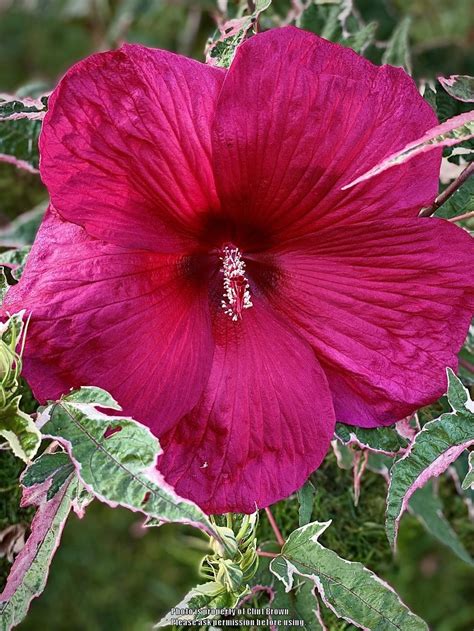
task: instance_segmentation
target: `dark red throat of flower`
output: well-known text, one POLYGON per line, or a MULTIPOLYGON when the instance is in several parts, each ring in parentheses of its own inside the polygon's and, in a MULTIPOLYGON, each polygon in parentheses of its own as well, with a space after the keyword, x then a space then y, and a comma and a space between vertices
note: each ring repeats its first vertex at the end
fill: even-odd
POLYGON ((243 310, 252 307, 250 292, 250 288, 247 277, 245 275, 245 262, 243 261, 242 252, 232 244, 226 244, 221 250, 221 254, 220 258, 222 262, 221 272, 224 274, 224 287, 223 298, 221 302, 222 307, 227 315, 234 321, 241 319, 243 310))

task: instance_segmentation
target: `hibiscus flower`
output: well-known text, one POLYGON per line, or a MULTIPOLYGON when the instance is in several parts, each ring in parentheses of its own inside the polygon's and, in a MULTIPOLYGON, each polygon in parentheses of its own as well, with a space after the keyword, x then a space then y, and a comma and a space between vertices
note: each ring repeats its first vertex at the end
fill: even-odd
POLYGON ((474 255, 470 235, 446 221, 416 216, 436 195, 441 154, 437 149, 345 191, 344 186, 438 122, 404 70, 372 64, 352 51, 290 26, 254 36, 240 47, 228 72, 168 52, 132 45, 90 57, 70 69, 51 97, 40 141, 41 174, 51 196, 51 206, 39 232, 21 282, 7 293, 7 310, 26 308, 31 316, 23 370, 40 402, 81 385, 98 385, 112 392, 128 413, 149 426, 164 447, 158 466, 178 493, 195 501, 207 512, 251 512, 291 494, 319 466, 328 449, 336 420, 369 428, 393 423, 440 396, 446 388, 445 367, 454 367, 472 315, 474 302, 470 276, 474 255))

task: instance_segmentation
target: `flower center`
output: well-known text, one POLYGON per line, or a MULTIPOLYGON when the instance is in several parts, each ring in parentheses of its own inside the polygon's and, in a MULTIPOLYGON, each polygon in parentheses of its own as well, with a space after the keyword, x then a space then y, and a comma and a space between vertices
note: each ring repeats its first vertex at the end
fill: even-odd
POLYGON ((234 321, 241 319, 243 309, 247 309, 253 306, 251 299, 248 280, 245 274, 245 263, 242 257, 242 252, 232 244, 228 244, 222 248, 220 258, 222 262, 221 272, 224 274, 224 287, 223 298, 221 305, 227 315, 234 321))

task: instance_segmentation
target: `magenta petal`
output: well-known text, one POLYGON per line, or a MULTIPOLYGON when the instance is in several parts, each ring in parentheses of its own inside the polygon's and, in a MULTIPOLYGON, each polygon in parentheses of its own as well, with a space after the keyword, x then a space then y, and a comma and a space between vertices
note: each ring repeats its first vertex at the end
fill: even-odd
POLYGON ((343 186, 437 123, 436 116, 419 94, 414 81, 402 70, 387 66, 377 67, 350 50, 298 29, 288 27, 257 35, 241 45, 227 75, 219 97, 213 134, 214 160, 217 186, 224 210, 240 220, 256 223, 276 240, 291 239, 328 225, 373 220, 383 209, 384 217, 414 217, 420 207, 431 202, 437 192, 441 151, 436 151, 397 167, 354 189, 342 191, 343 186))
POLYGON ((297 329, 312 345, 327 376, 333 396, 337 420, 366 427, 392 423, 439 397, 446 389, 446 366, 456 368, 458 352, 465 338, 474 310, 474 294, 471 271, 474 264, 474 241, 465 231, 443 220, 421 218, 413 220, 388 220, 323 230, 315 237, 300 240, 273 252, 273 257, 260 257, 278 270, 275 282, 267 286, 266 292, 273 306, 285 317, 291 319, 297 329))
POLYGON ((55 207, 63 217, 86 228, 89 234, 111 243, 160 251, 174 251, 189 243, 189 235, 199 227, 200 216, 205 210, 219 207, 211 164, 210 127, 217 97, 224 75, 223 71, 177 55, 136 45, 127 45, 116 51, 94 55, 74 66, 64 77, 50 99, 40 141, 41 158, 40 171, 55 207))
POLYGON ((213 346, 206 286, 190 275, 190 262, 184 257, 129 250, 91 238, 83 229, 63 220, 50 209, 39 232, 20 283, 9 290, 3 309, 13 312, 25 308, 31 315, 24 358, 24 374, 40 402, 55 398, 72 387, 93 385, 105 388, 120 402, 126 413, 147 424, 157 435, 169 428, 196 404, 207 381, 212 359, 213 346))
POLYGON ((220 513, 228 511, 250 513, 285 497, 302 485, 310 473, 318 467, 327 451, 333 434, 335 420, 331 397, 325 376, 308 344, 276 318, 261 299, 257 299, 255 306, 246 311, 241 321, 233 322, 221 311, 214 327, 217 343, 208 384, 198 405, 161 439, 164 451, 157 465, 178 493, 195 501, 207 512, 220 513))

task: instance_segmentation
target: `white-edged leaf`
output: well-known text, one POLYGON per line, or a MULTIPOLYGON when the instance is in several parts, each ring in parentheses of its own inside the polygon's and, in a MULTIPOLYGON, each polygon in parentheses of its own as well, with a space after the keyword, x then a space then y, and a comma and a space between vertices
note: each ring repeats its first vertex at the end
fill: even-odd
POLYGON ((0 409, 0 436, 3 436, 9 444, 14 454, 25 462, 29 462, 37 452, 41 441, 41 434, 31 417, 19 408, 21 397, 20 395, 10 400, 4 407, 0 409))
POLYGON ((433 484, 429 483, 417 490, 410 499, 409 510, 423 525, 429 533, 442 543, 447 546, 461 559, 470 565, 474 564, 473 560, 444 515, 441 501, 434 488, 433 484))
POLYGON ((71 508, 71 499, 76 489, 77 483, 76 479, 72 478, 48 501, 46 497, 50 481, 23 490, 22 506, 36 505, 38 507, 31 525, 31 532, 24 547, 16 558, 10 571, 4 591, 0 595, 0 631, 8 631, 20 623, 27 614, 31 601, 42 593, 46 584, 50 563, 59 544, 64 525, 71 508))
POLYGON ((459 115, 449 119, 445 122, 429 130, 419 139, 409 143, 402 149, 392 154, 375 166, 352 181, 348 184, 342 187, 342 190, 346 190, 356 185, 380 174, 388 169, 406 162, 417 155, 430 151, 433 149, 448 146, 452 146, 461 143, 474 137, 474 111, 470 111, 459 115))
POLYGON ((348 425, 341 423, 337 423, 335 431, 336 437, 345 445, 354 445, 360 448, 389 455, 393 455, 400 452, 408 446, 408 441, 401 436, 394 426, 369 429, 348 425))
POLYGON ((474 102, 474 77, 466 75, 452 75, 448 77, 438 77, 438 80, 449 95, 456 99, 465 102, 474 102))
POLYGON ((314 583, 324 604, 338 616, 363 629, 390 631, 428 631, 426 623, 409 610, 392 588, 360 563, 347 561, 319 543, 319 538, 332 522, 313 522, 291 533, 279 556, 271 561, 270 569, 284 584, 287 591, 293 588, 297 576, 305 577, 314 583))
POLYGON ((43 434, 58 441, 68 452, 76 468, 78 476, 88 491, 100 500, 112 506, 120 505, 164 522, 177 522, 190 524, 200 528, 212 535, 216 535, 208 518, 194 503, 178 496, 156 469, 157 460, 161 451, 158 440, 148 429, 131 418, 106 414, 98 410, 97 406, 117 409, 118 405, 107 392, 99 388, 87 387, 71 393, 60 400, 49 405, 41 412, 38 422, 43 434))
POLYGON ((170 610, 153 628, 160 628, 173 625, 182 626, 190 626, 189 623, 206 620, 210 621, 220 617, 221 615, 214 610, 227 609, 231 609, 235 607, 240 599, 241 595, 234 595, 226 591, 221 584, 214 582, 209 582, 195 587, 185 596, 183 600, 170 610), (209 609, 215 611, 214 613, 206 613, 209 609))
POLYGON ((386 526, 387 537, 391 545, 395 546, 400 519, 413 493, 430 479, 443 473, 469 445, 474 444, 474 405, 470 398, 467 390, 452 371, 448 368, 448 401, 453 411, 426 423, 402 458, 396 461, 392 467, 387 499, 386 526))
POLYGON ((465 490, 470 489, 474 489, 474 451, 470 451, 468 458, 468 463, 469 469, 462 483, 462 489, 465 490))

